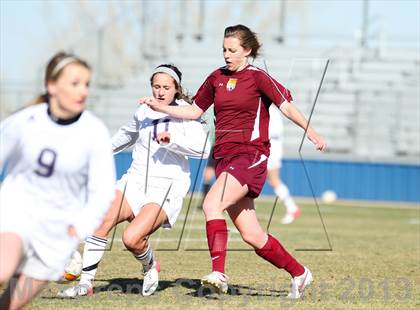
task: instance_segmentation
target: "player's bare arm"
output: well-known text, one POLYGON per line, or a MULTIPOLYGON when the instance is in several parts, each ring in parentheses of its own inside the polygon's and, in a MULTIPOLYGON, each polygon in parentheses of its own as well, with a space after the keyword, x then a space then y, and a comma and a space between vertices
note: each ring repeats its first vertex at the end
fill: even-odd
POLYGON ((172 106, 159 103, 154 97, 142 97, 139 101, 140 104, 147 104, 151 108, 156 111, 165 113, 173 117, 184 119, 190 119, 194 120, 199 118, 205 112, 195 104, 190 105, 176 106, 172 106))
POLYGON ((320 135, 310 126, 309 127, 306 119, 300 111, 296 107, 296 106, 287 101, 282 103, 280 107, 281 112, 289 119, 300 127, 305 130, 307 126, 308 126, 307 133, 308 139, 315 145, 318 150, 322 151, 326 149, 326 142, 325 138, 320 135))

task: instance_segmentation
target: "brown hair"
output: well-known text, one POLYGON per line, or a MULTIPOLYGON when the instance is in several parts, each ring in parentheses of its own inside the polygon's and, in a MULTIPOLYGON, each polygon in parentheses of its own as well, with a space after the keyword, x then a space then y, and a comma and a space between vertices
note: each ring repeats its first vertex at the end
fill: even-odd
POLYGON ((232 26, 227 27, 224 32, 224 38, 233 37, 237 38, 241 42, 241 46, 245 49, 251 49, 250 57, 255 58, 259 56, 259 50, 261 46, 258 40, 256 33, 252 32, 249 28, 243 25, 239 24, 238 25, 232 26))
POLYGON ((150 82, 152 86, 153 84, 153 80, 154 76, 158 73, 167 73, 167 74, 172 75, 165 71, 159 72, 159 68, 167 68, 171 70, 175 73, 178 78, 180 83, 177 82, 174 77, 172 77, 176 88, 177 92, 175 95, 175 99, 182 99, 189 103, 191 103, 191 99, 187 92, 185 91, 181 85, 182 78, 182 74, 181 72, 175 65, 171 64, 162 64, 156 67, 154 72, 150 78, 150 82))
POLYGON ((59 52, 53 56, 48 63, 46 68, 44 80, 44 84, 46 91, 40 95, 31 102, 31 105, 45 102, 49 103, 49 95, 47 89, 48 82, 54 82, 58 80, 62 73, 65 67, 70 64, 76 64, 80 65, 84 67, 90 71, 91 69, 88 63, 72 54, 63 52, 59 52))

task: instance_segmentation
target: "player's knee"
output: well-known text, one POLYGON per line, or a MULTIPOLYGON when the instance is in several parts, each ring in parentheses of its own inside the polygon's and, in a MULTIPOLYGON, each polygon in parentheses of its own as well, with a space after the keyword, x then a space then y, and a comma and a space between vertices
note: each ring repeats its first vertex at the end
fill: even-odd
POLYGON ((211 204, 206 202, 205 200, 202 207, 203 208, 203 212, 206 214, 208 214, 211 210, 211 204))
POLYGON ((208 217, 217 216, 221 213, 222 213, 224 209, 223 206, 219 203, 206 203, 206 201, 203 205, 203 211, 207 218, 208 217))
POLYGON ((246 231, 241 233, 242 239, 248 244, 255 248, 259 246, 258 245, 264 236, 261 232, 250 231, 246 231))
POLYGON ((203 211, 207 214, 213 212, 222 212, 234 203, 222 199, 219 197, 212 196, 214 197, 206 197, 206 198, 203 203, 203 211))
POLYGON ((6 268, 0 268, 0 285, 2 285, 9 281, 9 280, 12 276, 13 272, 6 270, 4 269, 6 268))
POLYGON ((146 245, 146 236, 143 236, 143 234, 140 234, 129 229, 126 229, 123 234, 122 240, 125 246, 128 250, 133 251, 135 250, 140 251, 144 249, 146 245))

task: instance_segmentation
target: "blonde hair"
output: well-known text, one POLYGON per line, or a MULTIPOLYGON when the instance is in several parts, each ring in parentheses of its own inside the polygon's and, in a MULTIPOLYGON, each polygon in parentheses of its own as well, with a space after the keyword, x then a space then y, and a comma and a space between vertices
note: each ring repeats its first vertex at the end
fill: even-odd
POLYGON ((77 57, 72 54, 63 52, 59 52, 53 56, 48 63, 46 68, 44 80, 45 92, 36 97, 30 104, 31 105, 37 104, 45 102, 49 103, 49 95, 47 89, 48 82, 55 81, 60 77, 62 73, 64 68, 70 64, 76 64, 80 65, 84 67, 90 71, 91 69, 87 62, 77 57))

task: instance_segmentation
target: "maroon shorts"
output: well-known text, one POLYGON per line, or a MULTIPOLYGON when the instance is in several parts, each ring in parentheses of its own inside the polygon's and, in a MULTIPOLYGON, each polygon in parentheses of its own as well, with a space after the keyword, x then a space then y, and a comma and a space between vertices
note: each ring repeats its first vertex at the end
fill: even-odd
POLYGON ((238 180, 242 186, 247 185, 248 187, 248 192, 246 196, 253 198, 258 197, 264 185, 267 173, 267 156, 257 151, 255 154, 244 154, 227 157, 215 160, 215 173, 217 178, 222 172, 226 172, 230 174, 238 180))

